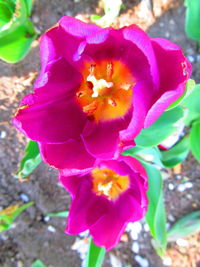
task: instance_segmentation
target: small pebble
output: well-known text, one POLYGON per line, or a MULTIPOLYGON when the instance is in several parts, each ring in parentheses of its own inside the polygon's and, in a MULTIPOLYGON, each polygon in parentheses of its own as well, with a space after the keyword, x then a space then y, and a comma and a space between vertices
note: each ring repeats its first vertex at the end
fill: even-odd
POLYGON ((193 187, 193 184, 190 182, 186 182, 185 184, 185 188, 187 188, 188 189, 193 187))
POLYGON ((177 188, 178 191, 181 192, 185 191, 185 189, 186 189, 184 184, 180 184, 177 188))
POLYGON ((112 253, 110 253, 110 258, 111 266, 114 267, 122 267, 123 266, 122 263, 118 257, 112 253))
POLYGON ((169 230, 171 226, 170 223, 166 223, 166 229, 169 230))
POLYGON ((187 194, 186 196, 188 199, 192 199, 192 195, 191 194, 187 194))
POLYGON ((139 249, 139 245, 138 242, 133 242, 132 247, 132 251, 137 254, 138 254, 140 247, 139 249))
POLYGON ((142 256, 137 255, 136 257, 135 255, 135 260, 139 263, 141 267, 148 267, 149 265, 149 263, 147 259, 140 257, 142 256))
POLYGON ((40 20, 39 17, 34 15, 32 18, 33 23, 36 23, 36 25, 39 21, 40 20))
POLYGON ((187 247, 188 245, 188 241, 184 239, 180 238, 176 240, 176 244, 179 246, 183 247, 187 247))
POLYGON ((23 202, 27 203, 25 202, 29 202, 29 198, 26 194, 22 193, 20 194, 20 198, 23 202))
POLYGON ((168 186, 169 190, 174 190, 174 185, 171 183, 169 183, 168 186))
POLYGON ((45 222, 47 222, 51 219, 50 218, 49 216, 45 216, 44 219, 45 222))
POLYGON ((167 258, 163 258, 163 264, 167 266, 171 266, 172 262, 172 259, 169 257, 165 257, 167 258))
POLYGON ((150 228, 149 230, 149 225, 145 223, 144 226, 144 230, 145 232, 149 232, 150 228))
POLYGON ((169 23, 172 25, 176 24, 175 23, 173 19, 170 19, 169 23))
POLYGON ((176 221, 175 220, 174 216, 170 214, 168 216, 168 220, 172 222, 176 221))
POLYGON ((74 13, 70 10, 67 10, 64 15, 67 16, 72 16, 73 14, 74 13))
POLYGON ((182 176, 180 175, 176 175, 177 180, 178 179, 182 179, 182 176))
POLYGON ((188 57, 187 55, 188 60, 192 63, 194 63, 195 59, 194 56, 189 55, 188 57))
POLYGON ((200 54, 198 54, 197 57, 197 62, 200 63, 200 54))
POLYGON ((87 230, 79 234, 79 236, 84 238, 89 236, 89 231, 87 230))
POLYGON ((168 32, 166 32, 165 35, 166 38, 169 38, 170 37, 170 33, 168 32))
POLYGON ((57 232, 56 231, 55 227, 54 227, 51 225, 50 225, 47 227, 48 231, 49 231, 53 233, 57 232))
POLYGON ((159 27, 164 27, 164 23, 162 22, 161 21, 159 25, 161 26, 159 27))
POLYGON ((0 136, 0 138, 4 139, 5 138, 7 134, 6 135, 6 131, 1 131, 0 136))
POLYGON ((24 265, 24 263, 22 261, 18 261, 16 266, 19 267, 23 267, 24 265))
POLYGON ((137 233, 133 231, 132 232, 131 230, 130 235, 132 239, 133 240, 137 240, 138 238, 138 233, 137 233))

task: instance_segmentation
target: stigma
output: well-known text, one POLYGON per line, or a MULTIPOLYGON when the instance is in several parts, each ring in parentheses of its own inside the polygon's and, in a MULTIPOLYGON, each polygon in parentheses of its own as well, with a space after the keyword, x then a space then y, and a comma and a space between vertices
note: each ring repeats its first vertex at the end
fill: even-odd
POLYGON ((91 172, 93 187, 93 192, 97 195, 106 197, 109 200, 115 200, 124 192, 129 188, 130 184, 130 179, 128 175, 123 175, 125 176, 120 175, 114 171, 110 169, 104 168, 102 169, 96 168, 91 172))
POLYGON ((87 81, 92 83, 93 87, 93 94, 91 95, 93 98, 96 97, 103 95, 106 88, 110 88, 114 86, 113 82, 107 82, 107 81, 103 79, 99 79, 99 80, 93 75, 89 74, 87 78, 87 81))

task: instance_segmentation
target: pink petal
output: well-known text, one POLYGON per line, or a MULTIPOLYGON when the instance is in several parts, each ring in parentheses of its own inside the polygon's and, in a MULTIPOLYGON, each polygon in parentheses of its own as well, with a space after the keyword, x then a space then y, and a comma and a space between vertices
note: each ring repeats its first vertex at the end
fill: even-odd
POLYGON ((146 57, 149 63, 151 71, 152 76, 153 78, 154 84, 157 88, 159 85, 159 74, 157 62, 154 52, 151 42, 151 41, 147 34, 137 26, 135 25, 130 25, 130 26, 123 28, 122 29, 123 35, 125 39, 130 41, 140 49, 140 51, 142 51, 146 57))
POLYGON ((85 120, 85 116, 82 111, 78 105, 74 100, 66 98, 59 99, 55 99, 55 102, 39 103, 44 101, 38 97, 33 94, 32 99, 33 104, 24 109, 19 109, 18 114, 13 118, 13 123, 17 129, 24 133, 27 137, 38 142, 51 143, 55 144, 64 142, 72 138, 78 137, 83 128, 85 120))
POLYGON ((145 128, 150 126, 165 110, 168 106, 176 100, 184 93, 186 81, 187 81, 191 74, 191 65, 184 55, 180 47, 169 41, 164 39, 152 39, 152 44, 154 49, 158 64, 160 75, 160 90, 155 96, 154 103, 148 113, 145 122, 145 128))
POLYGON ((83 169, 91 167, 94 165, 95 160, 86 150, 83 143, 80 139, 74 140, 76 139, 72 139, 62 144, 50 144, 40 143, 40 150, 43 160, 44 161, 53 166, 59 169, 70 169, 68 168, 77 169, 83 169))

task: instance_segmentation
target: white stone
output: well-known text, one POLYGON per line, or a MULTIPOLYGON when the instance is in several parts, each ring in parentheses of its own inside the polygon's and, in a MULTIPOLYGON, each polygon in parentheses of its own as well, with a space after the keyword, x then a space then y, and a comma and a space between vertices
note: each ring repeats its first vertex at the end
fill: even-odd
POLYGON ((132 251, 137 254, 138 253, 140 248, 139 247, 139 243, 137 242, 133 242, 132 247, 132 251))
POLYGON ((188 246, 188 241, 184 239, 180 238, 176 240, 176 244, 179 246, 186 247, 188 246))
POLYGON ((55 227, 54 227, 51 225, 50 225, 47 227, 48 231, 49 231, 53 233, 57 232, 56 231, 55 227))
POLYGON ((188 57, 187 55, 188 60, 192 63, 194 63, 195 59, 194 56, 189 55, 188 57))
POLYGON ((5 138, 7 134, 6 135, 6 131, 1 131, 0 138, 4 139, 5 138))
POLYGON ((139 263, 141 267, 148 267, 149 265, 149 263, 147 259, 140 257, 142 256, 137 255, 136 257, 135 255, 135 260, 139 263))
POLYGON ((174 185, 171 183, 169 183, 168 186, 169 190, 174 190, 174 185))
POLYGON ((144 225, 144 228, 145 232, 149 232, 150 228, 149 230, 149 226, 146 222, 144 225))
POLYGON ((169 257, 165 257, 167 258, 163 258, 163 264, 167 266, 171 266, 172 262, 172 259, 169 257))

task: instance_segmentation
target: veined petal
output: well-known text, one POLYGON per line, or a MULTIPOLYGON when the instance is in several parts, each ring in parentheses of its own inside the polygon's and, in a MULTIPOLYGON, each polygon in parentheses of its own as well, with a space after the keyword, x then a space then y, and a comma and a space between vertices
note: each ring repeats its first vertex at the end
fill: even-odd
POLYGON ((184 55, 180 47, 173 43, 167 40, 160 38, 152 39, 152 44, 154 49, 158 64, 160 75, 160 90, 154 97, 154 103, 148 112, 147 116, 145 120, 145 128, 150 126, 165 110, 168 106, 176 100, 184 93, 186 82, 191 74, 191 65, 184 55))
MULTIPOLYGON (((13 120, 13 124, 30 139, 40 142, 55 144, 66 142, 69 139, 79 136, 84 126, 85 120, 86 120, 85 116, 80 108, 74 100, 66 98, 59 99, 55 102, 40 103, 40 98, 33 94, 33 104, 29 106, 25 106, 19 110, 13 120)), ((43 102, 42 98, 41 102, 43 102)))
POLYGON ((40 143, 40 150, 42 157, 43 161, 59 169, 83 169, 88 168, 94 165, 95 159, 94 157, 93 157, 87 152, 81 139, 71 139, 66 142, 61 144, 52 144, 40 143))

